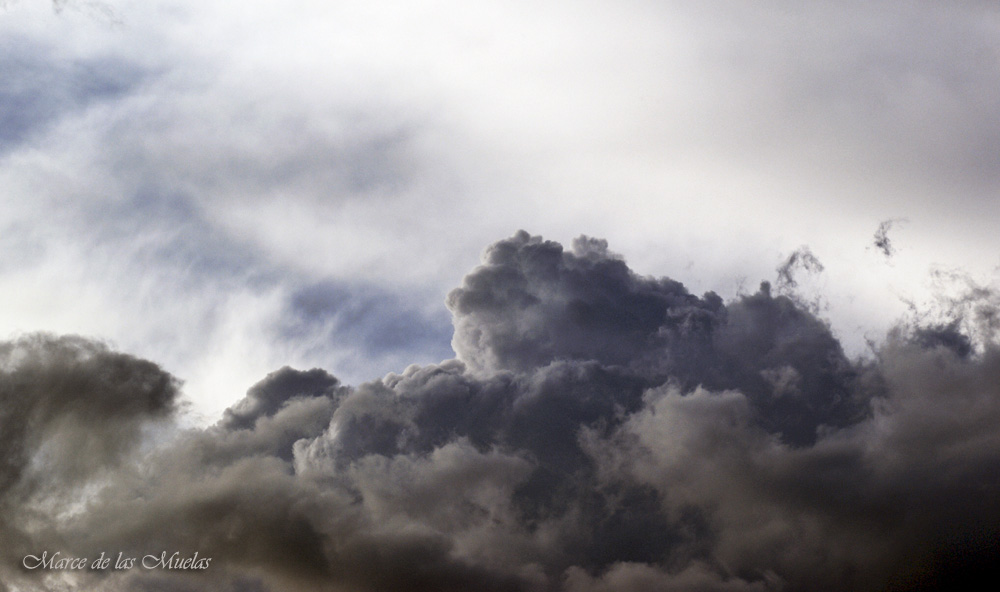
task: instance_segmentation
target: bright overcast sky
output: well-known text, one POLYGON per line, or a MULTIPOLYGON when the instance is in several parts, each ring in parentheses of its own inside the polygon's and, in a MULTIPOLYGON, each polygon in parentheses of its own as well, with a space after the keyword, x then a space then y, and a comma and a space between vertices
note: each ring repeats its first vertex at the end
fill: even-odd
POLYGON ((982 285, 994 281, 1000 258, 1000 165, 1000 8, 993 2, 732 2, 618 1, 390 2, 163 0, 128 1, 4 1, 0 19, 0 331, 3 337, 37 331, 84 334, 155 361, 186 382, 184 392, 210 420, 268 372, 283 366, 322 367, 351 384, 453 356, 446 296, 477 263, 484 247, 521 229, 566 244, 581 234, 604 239, 638 274, 673 277, 698 294, 712 289, 727 299, 776 278, 775 268, 804 245, 823 264, 823 272, 800 271, 802 296, 818 302, 846 346, 859 352, 908 310, 906 303, 932 298, 935 270, 960 271, 982 285), (885 221, 891 256, 875 246, 875 233, 885 221))

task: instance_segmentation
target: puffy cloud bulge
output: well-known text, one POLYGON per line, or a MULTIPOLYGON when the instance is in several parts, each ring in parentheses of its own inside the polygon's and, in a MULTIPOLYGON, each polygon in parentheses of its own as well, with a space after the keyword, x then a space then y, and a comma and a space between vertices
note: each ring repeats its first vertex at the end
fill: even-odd
POLYGON ((600 240, 582 237, 570 248, 520 232, 487 248, 484 259, 446 299, 454 318, 456 359, 415 367, 352 387, 323 370, 277 369, 258 383, 211 428, 183 430, 163 428, 179 407, 179 382, 157 366, 80 337, 26 336, 0 346, 0 503, 5 555, 0 580, 11 590, 329 590, 333 591, 428 590, 623 591, 670 590, 937 590, 996 572, 1000 474, 1000 353, 991 324, 997 297, 982 290, 968 313, 950 323, 899 326, 866 360, 848 360, 827 324, 792 295, 775 293, 768 284, 726 303, 712 292, 698 297, 674 280, 637 275, 600 240), (199 572, 124 570, 44 573, 20 569, 20 557, 44 548, 71 556, 97 557, 102 550, 136 556, 170 550, 213 558, 210 569, 199 572))

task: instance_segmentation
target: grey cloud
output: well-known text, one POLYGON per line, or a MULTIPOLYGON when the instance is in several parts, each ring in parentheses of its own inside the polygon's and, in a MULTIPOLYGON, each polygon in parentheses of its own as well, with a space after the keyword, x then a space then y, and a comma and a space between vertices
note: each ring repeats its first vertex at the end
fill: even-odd
POLYGON ((892 256, 895 251, 888 236, 888 232, 891 228, 892 222, 890 219, 885 221, 881 222, 874 236, 874 244, 887 258, 892 256))
POLYGON ((145 68, 116 57, 58 58, 52 48, 14 37, 3 42, 3 57, 0 61, 0 75, 6 81, 0 91, 0 154, 8 153, 22 143, 37 137, 62 118, 79 113, 89 107, 118 99, 135 90, 150 74, 145 68))
POLYGON ((992 421, 995 414, 995 349, 969 364, 945 348, 926 349, 918 343, 902 340, 890 343, 881 351, 880 378, 886 382, 887 394, 873 405, 875 416, 848 429, 827 432, 813 447, 795 449, 781 446, 754 426, 750 407, 741 392, 683 394, 673 389, 650 394, 649 407, 631 417, 613 443, 600 440, 598 453, 618 478, 623 466, 641 482, 653 484, 662 495, 666 512, 679 512, 689 504, 713 507, 709 529, 716 538, 713 557, 733 573, 749 574, 767 565, 793 589, 942 589, 968 581, 964 568, 985 572, 996 550, 984 541, 997 529, 997 507, 992 495, 998 447, 992 421))
MULTIPOLYGON (((203 80, 188 80, 186 74, 176 70, 158 78, 158 85, 122 104, 94 133, 103 146, 101 164, 135 185, 153 185, 165 192, 187 193, 222 207, 248 203, 268 204, 294 202, 338 213, 340 205, 360 199, 389 201, 409 188, 422 169, 417 164, 428 155, 422 149, 424 123, 421 117, 357 103, 354 97, 320 107, 302 103, 306 97, 295 95, 261 96, 259 87, 230 87, 238 82, 229 79, 221 64, 211 64, 210 85, 203 80)), ((201 71, 205 64, 191 64, 201 71)))
MULTIPOLYGON (((580 238, 573 253, 523 232, 492 246, 485 255, 485 264, 466 277, 463 287, 450 293, 448 303, 455 317, 454 350, 476 370, 540 368, 557 360, 593 361, 626 372, 652 387, 670 378, 690 388, 703 384, 714 389, 743 388, 765 412, 764 419, 794 442, 809 442, 814 436, 814 430, 825 422, 844 426, 863 412, 864 401, 856 401, 849 390, 854 371, 828 326, 785 295, 773 296, 768 286, 727 306, 712 292, 701 298, 690 294, 678 281, 638 277, 618 258, 607 254, 605 243, 580 238), (786 366, 800 375, 802 392, 796 397, 776 397, 766 383, 766 375, 786 366)), ((814 271, 819 263, 806 247, 794 253, 779 271, 779 280, 793 288, 792 270, 800 265, 814 271)))
POLYGON ((883 220, 879 225, 873 237, 874 245, 887 259, 896 254, 897 249, 893 242, 889 236, 889 231, 903 223, 908 221, 904 218, 894 218, 883 220))
POLYGON ((582 569, 575 568, 568 569, 565 581, 567 591, 576 592, 703 592, 746 592, 767 590, 771 587, 765 582, 747 582, 738 578, 724 579, 708 566, 696 563, 678 573, 671 573, 646 564, 621 562, 596 578, 582 569))
POLYGON ((662 370, 665 346, 673 339, 684 339, 692 345, 716 323, 723 301, 711 292, 702 298, 689 294, 682 284, 671 280, 639 277, 632 273, 621 259, 609 255, 603 242, 581 237, 574 245, 574 252, 565 252, 560 244, 533 237, 522 231, 513 237, 490 246, 484 257, 484 264, 464 279, 463 286, 448 295, 448 305, 456 319, 453 346, 459 357, 481 371, 537 368, 559 359, 595 360, 607 365, 642 367, 647 373, 662 370))
POLYGON ((779 289, 784 290, 791 288, 795 288, 798 284, 795 278, 796 272, 800 270, 810 273, 820 273, 825 269, 820 261, 811 251, 808 247, 804 246, 791 253, 788 257, 778 268, 777 285, 779 289))
POLYGON ((273 416, 293 398, 337 397, 340 388, 340 381, 321 369, 314 369, 307 372, 295 371, 287 366, 270 374, 262 381, 251 387, 244 398, 226 411, 221 424, 228 429, 243 429, 252 428, 258 419, 273 416))
POLYGON ((846 12, 840 3, 822 2, 805 6, 788 4, 766 11, 711 2, 692 7, 675 4, 671 8, 690 18, 692 30, 705 31, 700 72, 707 78, 705 126, 691 131, 698 143, 712 144, 711 156, 729 150, 733 158, 772 170, 806 171, 813 178, 832 163, 846 173, 839 180, 847 183, 854 174, 870 188, 875 177, 900 183, 919 178, 921 185, 960 201, 982 202, 983 191, 997 186, 996 168, 990 165, 1000 134, 989 113, 997 109, 997 49, 993 39, 997 8, 985 2, 940 5, 875 2, 846 12))
POLYGON ((80 503, 79 489, 102 481, 120 470, 143 440, 146 429, 171 417, 178 407, 178 381, 151 362, 113 351, 107 345, 80 337, 35 334, 0 343, 0 485, 0 500, 4 566, 0 568, 0 580, 9 580, 10 566, 19 565, 25 554, 42 552, 37 546, 61 540, 49 524, 51 513, 66 505, 80 503))
POLYGON ((42 467, 58 475, 85 473, 117 460, 137 441, 144 422, 157 418, 166 419, 177 408, 178 382, 153 363, 112 351, 103 344, 80 337, 60 337, 38 334, 0 343, 0 391, 2 398, 3 489, 7 490, 24 477, 36 453, 45 452, 42 467))
MULTIPOLYGON (((744 591, 935 590, 968 582, 968 574, 995 575, 1000 515, 995 493, 999 484, 1000 351, 994 341, 961 341, 967 324, 899 326, 868 360, 849 360, 826 324, 789 295, 772 295, 769 285, 727 303, 712 294, 696 297, 675 281, 637 276, 599 240, 580 238, 571 250, 522 232, 489 247, 483 261, 449 297, 459 358, 407 370, 349 388, 325 371, 282 368, 259 382, 212 427, 182 431, 142 455, 142 466, 115 461, 124 451, 109 456, 101 486, 88 494, 81 511, 42 521, 44 529, 16 531, 19 550, 46 542, 83 555, 113 548, 137 555, 167 549, 213 557, 211 569, 198 576, 136 571, 83 574, 78 582, 108 592, 138 587, 169 590, 499 590, 584 592, 666 590, 744 591)), ((166 404, 125 416, 137 426, 171 411, 166 404)), ((122 420, 106 422, 93 438, 104 438, 122 420)), ((28 374, 36 392, 51 373, 28 374)), ((3 467, 4 478, 21 479, 14 465, 3 467)), ((115 392, 141 387, 146 382, 130 380, 115 392)), ((977 307, 990 307, 991 296, 982 293, 977 307)), ((50 483, 71 492, 74 481, 50 483)))

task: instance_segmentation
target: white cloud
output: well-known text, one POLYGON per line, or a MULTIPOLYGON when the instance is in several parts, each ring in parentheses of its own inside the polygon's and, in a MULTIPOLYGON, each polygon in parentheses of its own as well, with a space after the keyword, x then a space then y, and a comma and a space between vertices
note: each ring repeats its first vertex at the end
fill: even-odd
MULTIPOLYGON (((733 295, 742 281, 750 290, 793 250, 807 244, 823 263, 831 320, 853 350, 906 309, 900 298, 927 299, 926 273, 933 264, 966 268, 983 281, 997 263, 994 148, 997 143, 996 9, 986 4, 956 6, 868 4, 847 10, 833 3, 767 8, 716 3, 506 2, 413 4, 387 1, 353 4, 171 1, 100 4, 69 3, 59 12, 43 1, 9 3, 0 26, 12 56, 33 55, 1 66, 24 81, 36 75, 65 81, 59 88, 29 84, 7 105, 45 104, 24 140, 5 146, 0 161, 0 219, 13 260, 2 267, 8 314, 0 330, 82 331, 171 357, 193 392, 208 392, 212 377, 250 372, 239 360, 260 359, 255 368, 295 353, 266 335, 249 351, 201 362, 213 346, 165 346, 164 326, 178 333, 177 343, 240 344, 287 314, 275 295, 324 280, 378 286, 390 293, 420 295, 414 308, 440 320, 443 299, 488 243, 522 228, 565 242, 582 233, 606 238, 643 273, 671 275, 698 289, 733 295), (879 222, 897 216, 911 221, 898 238, 899 253, 889 264, 866 251, 879 222), (189 271, 220 255, 230 268, 227 282, 189 271), (213 311, 234 321, 202 322, 213 311), (266 288, 249 280, 267 274, 266 288)), ((332 344, 326 353, 300 360, 342 359, 332 344)))

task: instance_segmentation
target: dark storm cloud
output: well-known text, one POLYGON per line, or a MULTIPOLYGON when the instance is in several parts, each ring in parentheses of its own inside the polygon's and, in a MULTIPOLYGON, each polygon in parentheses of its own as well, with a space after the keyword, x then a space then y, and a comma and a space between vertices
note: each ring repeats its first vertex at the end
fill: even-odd
POLYGON ((297 397, 314 398, 334 396, 340 387, 340 381, 319 368, 306 372, 295 371, 287 366, 268 375, 268 376, 249 390, 244 398, 225 412, 222 425, 229 429, 251 429, 259 419, 273 416, 292 399, 297 397))
MULTIPOLYGON (((137 396, 163 402, 104 421, 88 438, 114 442, 104 461, 83 467, 83 474, 104 476, 73 512, 57 513, 14 532, 20 550, 48 542, 80 555, 116 548, 137 555, 169 549, 213 558, 210 570, 188 576, 138 570, 82 574, 88 589, 240 590, 504 590, 581 592, 671 590, 934 590, 967 583, 972 575, 995 575, 1000 531, 1000 350, 988 332, 969 333, 967 327, 988 322, 997 298, 987 291, 965 304, 984 313, 951 325, 900 325, 867 360, 848 360, 828 326, 789 295, 774 295, 768 285, 727 303, 714 294, 692 295, 679 282, 637 275, 600 240, 580 238, 571 249, 521 232, 488 248, 483 261, 449 297, 458 358, 347 387, 325 371, 282 368, 255 385, 215 426, 183 432, 143 454, 141 467, 121 460, 137 426, 170 410, 170 396, 137 396), (123 424, 129 436, 120 442, 114 435, 123 424)), ((36 430, 3 431, 9 461, 2 473, 14 485, 46 449, 32 444, 36 430)), ((57 457, 75 443, 60 436, 75 407, 51 406, 50 455, 57 457)), ((43 393, 64 363, 47 362, 46 371, 23 374, 24 392, 43 393)), ((111 393, 160 392, 134 377, 106 387, 111 393)), ((112 358, 173 384, 151 364, 99 350, 112 358)), ((86 391, 99 407, 124 396, 86 391)), ((96 366, 82 368, 113 381, 124 375, 96 366)), ((67 493, 87 478, 50 482, 67 493)), ((45 356, 22 345, 21 362, 45 356)), ((11 573, 29 586, 38 574, 11 573)))
POLYGON ((56 541, 46 523, 50 512, 75 501, 73 491, 116 471, 141 442, 144 429, 171 416, 177 407, 178 382, 155 364, 110 350, 106 345, 74 336, 57 337, 39 334, 0 343, 0 525, 4 565, 0 573, 8 574, 12 566, 20 565, 23 555, 37 551, 37 545, 56 541))
MULTIPOLYGON (((570 254, 558 244, 533 238, 523 232, 488 249, 484 265, 465 278, 463 287, 451 293, 448 302, 455 316, 454 350, 475 370, 538 369, 558 360, 590 361, 643 380, 646 388, 673 379, 689 389, 702 384, 714 389, 742 388, 762 408, 776 408, 761 419, 796 432, 795 441, 810 440, 814 429, 825 422, 844 423, 859 413, 848 388, 855 374, 828 326, 784 295, 772 296, 769 285, 727 306, 712 292, 698 298, 676 281, 636 276, 621 259, 607 253, 604 241, 579 238, 570 254)), ((816 272, 823 268, 806 247, 792 254, 779 271, 779 284, 794 287, 794 271, 799 267, 816 272)))
POLYGON ((6 492, 21 481, 35 453, 52 441, 60 442, 45 451, 45 467, 57 474, 73 476, 116 461, 136 441, 143 423, 151 418, 167 418, 175 408, 178 382, 153 363, 111 351, 105 345, 78 337, 55 337, 44 335, 33 335, 0 344, 0 396, 3 400, 2 415, 3 428, 0 438, 4 466, 2 488, 6 492))
POLYGON ((594 360, 606 365, 640 367, 646 372, 656 372, 659 367, 674 361, 660 354, 671 339, 687 339, 693 346, 712 329, 722 309, 722 300, 712 292, 701 298, 688 293, 682 284, 668 279, 642 278, 634 275, 622 260, 609 254, 604 241, 582 238, 575 241, 573 253, 566 253, 558 243, 538 240, 522 232, 487 249, 485 264, 466 277, 462 287, 449 294, 448 303, 455 317, 454 350, 475 370, 491 372, 501 369, 523 370, 540 367, 558 359, 594 360))

